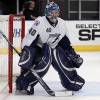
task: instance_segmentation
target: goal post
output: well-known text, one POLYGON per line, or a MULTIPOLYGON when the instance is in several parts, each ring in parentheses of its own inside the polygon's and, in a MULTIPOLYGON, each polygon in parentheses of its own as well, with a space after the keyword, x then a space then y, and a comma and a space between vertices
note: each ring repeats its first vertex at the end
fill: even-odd
MULTIPOLYGON (((0 15, 0 29, 3 33, 4 34, 5 34, 11 44, 15 46, 15 48, 22 50, 21 49, 21 42, 24 37, 25 33, 25 18, 24 16, 10 15, 0 15)), ((1 55, 0 58, 1 62, 0 63, 0 77, 6 76, 7 77, 8 87, 9 93, 12 93, 13 85, 13 74, 16 74, 12 72, 14 71, 12 70, 16 69, 14 67, 18 65, 16 65, 18 61, 17 60, 16 64, 14 64, 17 56, 15 53, 14 51, 13 53, 13 49, 1 35, 0 37, 0 52, 1 50, 0 55, 1 55), (4 70, 5 68, 5 72, 4 70)))

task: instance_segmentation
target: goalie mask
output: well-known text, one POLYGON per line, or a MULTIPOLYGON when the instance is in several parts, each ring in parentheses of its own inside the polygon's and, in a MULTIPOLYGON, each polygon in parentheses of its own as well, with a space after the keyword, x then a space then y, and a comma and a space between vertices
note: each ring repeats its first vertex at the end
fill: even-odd
POLYGON ((46 5, 45 12, 45 16, 48 17, 51 22, 56 23, 57 22, 57 18, 59 15, 60 10, 58 5, 56 4, 57 3, 51 2, 50 3, 46 5))

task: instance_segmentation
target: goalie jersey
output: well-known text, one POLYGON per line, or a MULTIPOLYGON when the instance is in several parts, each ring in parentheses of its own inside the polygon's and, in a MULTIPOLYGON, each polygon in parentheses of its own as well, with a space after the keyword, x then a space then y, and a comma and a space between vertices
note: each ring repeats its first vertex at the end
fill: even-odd
POLYGON ((26 46, 30 46, 33 41, 34 41, 37 36, 38 35, 39 35, 38 44, 38 46, 42 47, 43 43, 47 43, 51 48, 55 48, 61 39, 67 34, 68 34, 67 31, 66 27, 66 23, 63 19, 59 18, 58 19, 57 25, 55 26, 50 25, 50 24, 45 16, 41 17, 38 17, 34 22, 32 26, 29 31, 29 32, 23 40, 22 45, 22 49, 26 44, 26 46))

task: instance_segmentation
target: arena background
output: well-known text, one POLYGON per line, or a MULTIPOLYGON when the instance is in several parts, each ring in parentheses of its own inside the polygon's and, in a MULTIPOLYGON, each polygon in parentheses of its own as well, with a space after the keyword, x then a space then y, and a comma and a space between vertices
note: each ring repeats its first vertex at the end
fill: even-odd
MULTIPOLYGON (((34 0, 36 1, 37 11, 38 9, 40 13, 42 16, 45 4, 49 1, 53 1, 58 3, 60 5, 61 13, 61 17, 66 20, 99 20, 100 18, 100 0, 34 0)), ((5 8, 3 14, 17 14, 21 11, 23 3, 27 1, 30 1, 28 0, 0 0, 0 2, 3 4, 1 5, 6 7, 5 8)))

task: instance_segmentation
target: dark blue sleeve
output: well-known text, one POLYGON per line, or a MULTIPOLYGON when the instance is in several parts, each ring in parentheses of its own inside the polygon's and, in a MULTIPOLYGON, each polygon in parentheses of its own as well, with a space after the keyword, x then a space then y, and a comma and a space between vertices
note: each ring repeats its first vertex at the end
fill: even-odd
POLYGON ((73 49, 71 45, 71 43, 68 37, 65 35, 60 41, 58 44, 58 46, 62 47, 64 50, 68 50, 69 51, 73 49))

